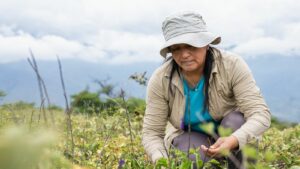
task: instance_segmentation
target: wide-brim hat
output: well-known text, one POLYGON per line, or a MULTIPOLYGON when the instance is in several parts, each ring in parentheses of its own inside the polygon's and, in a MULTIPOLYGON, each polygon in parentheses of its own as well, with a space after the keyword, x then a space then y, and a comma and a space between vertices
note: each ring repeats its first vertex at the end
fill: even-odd
POLYGON ((166 18, 162 25, 163 34, 166 41, 164 45, 161 47, 160 54, 164 57, 166 57, 167 53, 169 53, 168 47, 169 47, 176 44, 187 44, 196 47, 203 47, 210 44, 216 45, 220 43, 221 41, 221 37, 212 33, 207 30, 206 25, 201 15, 197 13, 193 12, 181 12, 183 13, 178 13, 170 16, 166 18))

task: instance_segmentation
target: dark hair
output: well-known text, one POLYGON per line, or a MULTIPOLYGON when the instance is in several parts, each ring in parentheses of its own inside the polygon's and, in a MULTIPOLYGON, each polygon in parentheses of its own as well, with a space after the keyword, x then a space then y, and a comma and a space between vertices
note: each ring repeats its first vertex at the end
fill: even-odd
MULTIPOLYGON (((206 56, 204 70, 204 74, 203 74, 205 79, 204 90, 205 90, 204 109, 203 109, 205 112, 206 108, 209 112, 209 97, 208 93, 209 87, 209 80, 211 75, 212 67, 214 60, 214 50, 217 52, 219 52, 218 49, 217 49, 213 47, 209 47, 208 52, 207 50, 206 56)), ((166 62, 170 60, 171 60, 172 63, 171 64, 172 66, 170 74, 169 83, 169 89, 170 93, 174 96, 174 93, 171 84, 172 79, 175 72, 179 74, 179 67, 178 65, 172 57, 168 57, 165 61, 166 62)))

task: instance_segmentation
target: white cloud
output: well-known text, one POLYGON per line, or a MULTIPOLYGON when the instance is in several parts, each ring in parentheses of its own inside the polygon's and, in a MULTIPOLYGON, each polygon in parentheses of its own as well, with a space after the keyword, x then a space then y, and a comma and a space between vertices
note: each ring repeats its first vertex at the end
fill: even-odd
POLYGON ((107 63, 123 63, 145 61, 161 61, 158 51, 163 41, 161 30, 161 23, 166 16, 177 11, 186 10, 198 10, 204 17, 210 30, 222 35, 222 43, 220 47, 235 46, 234 51, 246 56, 256 56, 266 54, 300 55, 300 47, 298 41, 300 34, 300 17, 298 13, 300 9, 300 3, 296 0, 266 0, 262 2, 258 0, 232 0, 228 1, 214 0, 193 0, 189 1, 177 0, 149 0, 145 1, 135 0, 113 0, 109 1, 99 0, 66 0, 62 2, 58 0, 29 0, 25 1, 16 0, 0 1, 0 62, 8 62, 25 58, 29 55, 28 48, 32 48, 39 59, 55 59, 57 54, 64 58, 76 58, 107 63))
POLYGON ((29 48, 31 48, 37 56, 37 58, 42 59, 55 58, 57 54, 61 54, 67 57, 77 57, 76 53, 81 50, 82 46, 76 42, 67 40, 57 36, 51 36, 47 35, 40 38, 35 38, 28 34, 24 33, 19 33, 18 35, 10 36, 0 36, 0 46, 1 46, 0 50, 1 56, 11 56, 9 57, 1 57, 1 62, 5 62, 13 60, 26 59, 29 55, 29 48))
POLYGON ((160 41, 158 37, 147 35, 122 32, 108 31, 101 31, 90 39, 91 45, 82 43, 78 42, 80 41, 69 40, 59 36, 51 35, 47 35, 37 38, 25 33, 21 32, 12 36, 0 36, 0 54, 4 56, 11 56, 9 57, 2 57, 1 62, 6 62, 29 58, 29 47, 34 53, 36 58, 44 60, 51 59, 56 59, 57 54, 62 58, 77 58, 88 61, 117 64, 134 62, 149 61, 158 61, 162 58, 153 56, 159 48, 160 41))
POLYGON ((234 47, 234 52, 253 57, 260 55, 277 55, 290 56, 299 55, 300 57, 300 45, 299 41, 300 37, 300 21, 299 23, 295 23, 284 25, 282 27, 279 36, 275 36, 271 37, 263 36, 258 38, 252 39, 246 42, 239 45, 235 48, 234 47))

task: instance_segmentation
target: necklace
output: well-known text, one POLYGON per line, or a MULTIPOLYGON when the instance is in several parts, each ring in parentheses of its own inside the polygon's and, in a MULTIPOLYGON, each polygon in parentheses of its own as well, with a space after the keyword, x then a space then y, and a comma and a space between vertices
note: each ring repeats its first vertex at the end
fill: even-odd
POLYGON ((184 77, 184 79, 188 85, 189 89, 196 91, 198 90, 199 85, 201 78, 197 81, 194 81, 190 79, 190 80, 184 77))
POLYGON ((192 82, 192 83, 191 87, 189 84, 189 88, 192 90, 197 91, 198 89, 200 80, 197 82, 192 82))
POLYGON ((189 75, 189 76, 185 74, 181 69, 180 72, 180 77, 183 83, 185 81, 188 86, 189 89, 196 91, 198 90, 200 81, 201 81, 202 75, 202 73, 200 73, 196 75, 195 74, 193 75, 189 75), (197 80, 194 80, 195 79, 197 80))

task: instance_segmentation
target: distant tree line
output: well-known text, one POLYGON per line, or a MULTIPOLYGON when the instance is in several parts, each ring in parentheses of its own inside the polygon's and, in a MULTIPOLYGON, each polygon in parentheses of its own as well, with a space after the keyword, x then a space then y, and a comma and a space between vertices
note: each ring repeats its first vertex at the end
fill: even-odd
MULTIPOLYGON (((108 83, 109 79, 109 78, 103 80, 94 80, 95 83, 99 85, 99 90, 94 92, 90 91, 88 87, 80 92, 71 95, 71 104, 72 112, 77 113, 97 114, 104 113, 108 115, 112 115, 116 112, 121 108, 125 108, 130 112, 128 113, 133 113, 137 115, 144 114, 145 106, 145 100, 140 98, 132 97, 125 99, 126 95, 125 91, 121 89, 118 93, 115 90, 115 85, 108 83)), ((19 109, 34 108, 36 104, 23 101, 17 101, 19 102, 5 104, 1 107, 13 107, 19 109)), ((136 81, 139 85, 146 86, 147 80, 146 76, 146 72, 141 73, 135 73, 128 78, 136 81)), ((56 110, 62 110, 62 108, 56 105, 52 104, 47 109, 56 110)), ((4 91, 0 90, 0 101, 7 95, 4 91)))
POLYGON ((115 86, 106 82, 97 80, 94 81, 98 84, 99 84, 100 88, 98 91, 94 92, 89 91, 89 87, 71 96, 71 106, 73 110, 74 111, 72 112, 93 114, 94 113, 98 114, 100 113, 104 113, 108 115, 112 115, 121 107, 125 107, 128 109, 129 113, 142 114, 144 113, 145 105, 145 101, 142 99, 133 97, 127 98, 124 106, 123 97, 125 97, 125 92, 122 90, 118 92, 115 92, 115 86))

